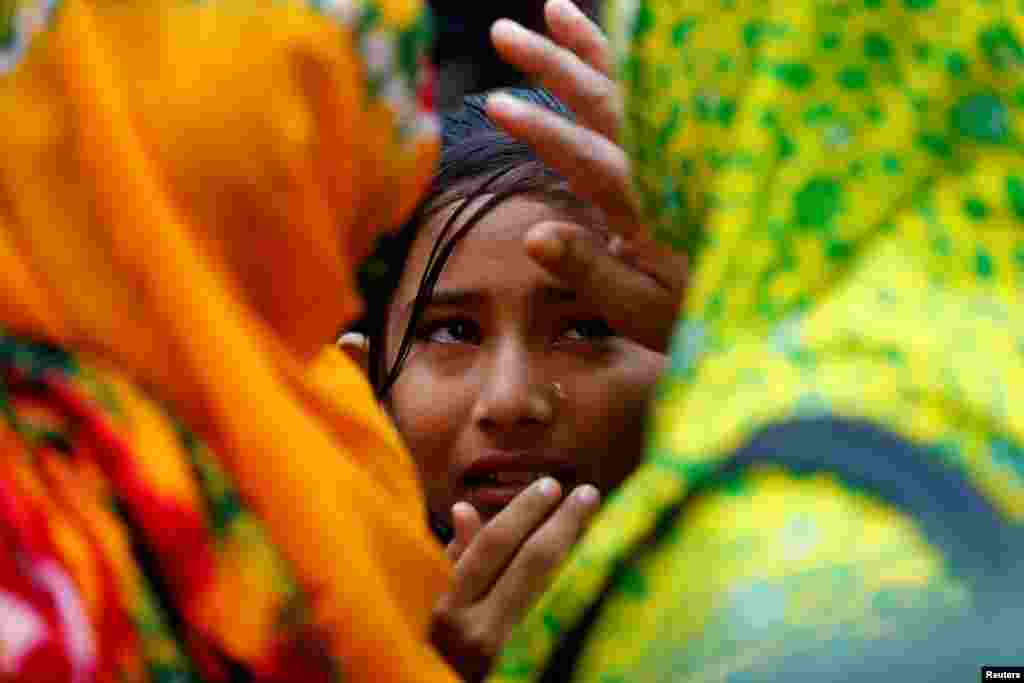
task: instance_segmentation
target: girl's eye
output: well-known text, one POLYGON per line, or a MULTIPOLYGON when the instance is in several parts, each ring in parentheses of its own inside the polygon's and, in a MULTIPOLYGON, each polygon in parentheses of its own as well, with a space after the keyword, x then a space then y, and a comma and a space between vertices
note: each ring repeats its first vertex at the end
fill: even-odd
POLYGON ((597 318, 576 321, 569 325, 561 335, 570 342, 589 341, 602 341, 615 336, 615 332, 604 320, 597 318))
POLYGON ((471 320, 459 318, 432 321, 425 323, 417 333, 417 338, 425 342, 443 344, 456 344, 460 343, 473 344, 479 344, 481 337, 479 327, 471 320))

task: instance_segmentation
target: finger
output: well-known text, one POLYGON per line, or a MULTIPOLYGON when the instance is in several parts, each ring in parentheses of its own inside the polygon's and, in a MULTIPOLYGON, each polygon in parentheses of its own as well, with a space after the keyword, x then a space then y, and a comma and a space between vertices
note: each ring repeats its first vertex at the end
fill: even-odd
POLYGON ((576 195, 592 203, 604 212, 609 222, 609 227, 625 237, 632 237, 642 231, 633 197, 629 162, 623 150, 604 137, 572 122, 553 112, 520 100, 508 94, 499 93, 488 97, 488 116, 511 135, 529 145, 544 162, 560 173, 567 179, 576 195))
POLYGON ((630 241, 619 240, 612 245, 611 252, 624 262, 653 277, 667 290, 681 297, 688 279, 688 259, 685 253, 676 251, 651 239, 638 238, 630 241))
POLYGON ((473 603, 494 584, 525 539, 544 520, 561 496, 561 488, 557 481, 546 476, 523 491, 479 532, 456 564, 453 586, 450 596, 450 605, 457 607, 473 603))
POLYGON ((566 223, 542 223, 531 229, 525 239, 526 252, 544 269, 592 303, 599 307, 617 333, 658 352, 664 352, 677 314, 679 294, 667 288, 651 276, 632 267, 609 252, 607 248, 584 236, 586 230, 580 226, 566 223), (643 311, 645 315, 636 315, 636 311, 643 311))
POLYGON ((355 332, 349 332, 342 335, 337 341, 338 347, 345 353, 364 371, 368 370, 369 340, 365 335, 355 332))
POLYGON ((447 555, 452 563, 457 563, 483 525, 478 512, 472 505, 466 502, 459 502, 452 507, 452 518, 455 531, 455 537, 446 549, 447 555))
POLYGON ((574 3, 569 0, 549 0, 545 6, 545 17, 549 31, 555 41, 575 54, 585 63, 608 78, 613 77, 614 61, 610 44, 602 29, 594 22, 574 3))
POLYGON ((598 490, 589 484, 576 488, 553 515, 530 537, 517 554, 507 570, 498 581, 488 599, 488 618, 492 629, 503 632, 512 628, 535 600, 548 586, 553 572, 562 562, 580 536, 599 507, 600 496, 598 490))
POLYGON ((575 112, 581 124, 612 140, 617 140, 624 110, 616 83, 568 50, 558 46, 549 39, 510 20, 504 19, 496 22, 492 28, 492 42, 502 59, 535 79, 550 90, 575 112))

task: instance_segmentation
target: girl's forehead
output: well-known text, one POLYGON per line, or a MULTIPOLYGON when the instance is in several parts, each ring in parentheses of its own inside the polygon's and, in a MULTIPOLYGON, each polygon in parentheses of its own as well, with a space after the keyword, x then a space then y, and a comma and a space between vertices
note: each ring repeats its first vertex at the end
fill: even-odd
MULTIPOLYGON (((557 281, 528 256, 523 240, 528 230, 541 223, 549 221, 570 222, 586 227, 595 240, 607 241, 607 231, 592 212, 556 198, 550 199, 543 195, 524 195, 512 195, 488 209, 456 244, 442 270, 435 289, 474 289, 487 296, 526 295, 531 291, 556 285, 557 281)), ((454 202, 431 215, 423 225, 414 241, 394 298, 394 304, 404 311, 416 296, 430 257, 449 220, 464 204, 468 203, 444 237, 447 241, 490 200, 492 194, 454 202)))
POLYGON ((425 261, 452 216, 459 211, 459 216, 444 238, 449 239, 469 221, 476 221, 467 234, 461 238, 453 253, 475 249, 474 245, 492 245, 496 243, 506 247, 513 243, 521 248, 522 238, 529 229, 541 223, 550 221, 571 222, 587 227, 597 240, 606 241, 609 237, 603 218, 596 210, 583 206, 572 206, 564 200, 535 193, 531 194, 514 195, 503 200, 480 216, 479 213, 494 195, 483 195, 464 200, 455 201, 432 214, 422 228, 414 243, 410 257, 419 257, 425 261))
MULTIPOLYGON (((525 235, 534 226, 547 221, 567 221, 573 217, 530 198, 512 197, 489 210, 456 244, 445 265, 438 281, 438 288, 452 286, 488 290, 514 283, 525 285, 531 282, 549 280, 544 271, 527 256, 524 246, 525 235)), ((446 209, 445 213, 435 216, 415 244, 406 271, 408 284, 418 283, 430 254, 452 209, 446 209)), ((474 209, 471 205, 466 213, 471 215, 474 209)))

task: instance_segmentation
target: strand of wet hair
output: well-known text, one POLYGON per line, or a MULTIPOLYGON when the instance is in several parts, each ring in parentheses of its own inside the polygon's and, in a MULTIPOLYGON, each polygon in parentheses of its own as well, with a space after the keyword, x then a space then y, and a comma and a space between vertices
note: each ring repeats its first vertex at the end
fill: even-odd
POLYGON ((496 172, 474 190, 448 218, 432 248, 413 303, 413 308, 394 363, 388 372, 378 391, 380 397, 385 398, 394 384, 411 349, 418 321, 428 305, 436 284, 451 253, 465 234, 470 230, 491 210, 498 204, 515 192, 511 189, 494 195, 467 220, 450 239, 446 239, 462 216, 469 208, 475 198, 485 195, 490 188, 518 167, 512 165, 496 172))

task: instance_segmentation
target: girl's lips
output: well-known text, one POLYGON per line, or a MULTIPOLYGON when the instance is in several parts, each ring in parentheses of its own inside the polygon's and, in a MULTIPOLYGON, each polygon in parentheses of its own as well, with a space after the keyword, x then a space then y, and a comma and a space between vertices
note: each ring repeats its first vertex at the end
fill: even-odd
POLYGON ((489 484, 471 487, 465 491, 464 499, 485 516, 492 516, 508 505, 521 493, 531 485, 527 484, 489 484))
POLYGON ((574 469, 575 461, 568 453, 558 452, 523 451, 490 451, 482 454, 461 468, 461 472, 456 473, 460 482, 468 485, 477 483, 481 480, 500 476, 511 483, 518 483, 528 478, 536 479, 544 475, 558 476, 559 472, 574 469))
POLYGON ((491 451, 477 458, 457 476, 459 499, 467 501, 485 516, 495 514, 536 481, 544 477, 555 478, 562 486, 564 492, 578 479, 573 462, 564 452, 513 451, 491 451))
POLYGON ((503 486, 528 485, 551 473, 543 471, 517 470, 500 470, 486 473, 467 474, 464 478, 464 483, 467 487, 486 486, 496 485, 503 486))
POLYGON ((488 518, 494 516, 539 479, 549 477, 559 482, 564 496, 573 486, 576 478, 569 469, 556 472, 543 472, 539 471, 521 472, 506 471, 487 476, 469 478, 461 487, 459 499, 470 503, 482 515, 488 518))

